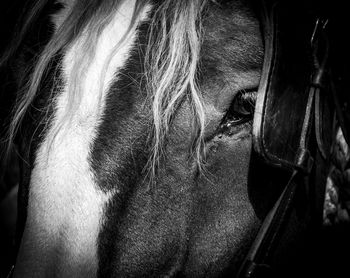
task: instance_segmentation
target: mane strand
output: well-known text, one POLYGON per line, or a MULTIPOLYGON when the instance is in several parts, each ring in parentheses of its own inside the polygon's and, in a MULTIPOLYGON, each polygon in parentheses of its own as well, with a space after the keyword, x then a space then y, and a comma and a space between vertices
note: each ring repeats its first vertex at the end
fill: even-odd
MULTIPOLYGON (((207 0, 180 1, 164 0, 153 4, 154 8, 151 14, 148 46, 145 55, 145 71, 148 95, 152 100, 153 122, 153 151, 148 166, 153 177, 164 152, 163 149, 166 137, 169 132, 171 122, 176 110, 185 98, 189 101, 194 116, 193 125, 194 129, 192 155, 196 164, 200 168, 203 143, 203 135, 205 123, 205 115, 200 91, 197 85, 197 73, 200 54, 202 31, 202 16, 207 0)), ((73 67, 71 81, 68 85, 69 99, 65 112, 64 120, 69 123, 71 116, 80 103, 81 95, 80 81, 84 76, 84 71, 90 64, 95 54, 97 39, 106 26, 111 20, 124 0, 117 1, 109 0, 104 1, 94 0, 76 0, 70 9, 67 16, 59 26, 48 43, 40 54, 28 82, 25 86, 25 93, 18 98, 9 129, 9 147, 13 142, 16 134, 23 119, 33 102, 52 60, 59 52, 64 51, 80 36, 84 36, 84 43, 73 67)), ((127 33, 130 32, 135 23, 137 17, 148 2, 144 0, 136 0, 133 16, 127 33)), ((28 18, 28 22, 32 22, 36 14, 46 4, 47 0, 40 0, 28 18)), ((117 53, 119 43, 113 49, 108 57, 110 58, 117 53)), ((104 61, 104 68, 108 68, 109 62, 104 61)), ((122 40, 126 39, 128 34, 125 34, 122 40)), ((103 71, 100 78, 104 78, 103 71)), ((99 95, 103 89, 101 85, 99 95)))

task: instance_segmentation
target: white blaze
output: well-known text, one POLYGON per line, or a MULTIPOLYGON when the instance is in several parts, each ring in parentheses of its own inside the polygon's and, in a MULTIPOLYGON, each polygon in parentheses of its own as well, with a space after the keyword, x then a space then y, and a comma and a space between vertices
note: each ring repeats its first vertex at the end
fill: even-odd
MULTIPOLYGON (((102 192, 95 182, 89 161, 90 153, 104 107, 106 95, 109 86, 115 74, 124 64, 134 43, 136 34, 135 30, 131 31, 132 35, 125 41, 111 61, 106 73, 103 94, 101 100, 98 93, 99 89, 99 81, 104 63, 113 48, 120 40, 128 28, 134 7, 135 1, 125 1, 112 21, 101 34, 98 41, 95 57, 86 72, 86 78, 82 86, 82 97, 80 107, 74 112, 71 125, 64 126, 58 133, 52 145, 48 157, 49 140, 63 116, 68 97, 67 87, 58 93, 55 112, 50 129, 37 152, 34 168, 32 172, 29 195, 27 220, 18 258, 15 269, 15 277, 94 277, 98 266, 97 253, 97 241, 103 215, 103 209, 110 196, 102 192)), ((76 53, 79 49, 79 45, 83 42, 83 38, 79 38, 65 54, 63 62, 63 77, 68 81, 76 53)), ((67 13, 64 9, 61 16, 53 17, 57 20, 56 27, 60 24, 67 13)), ((139 19, 146 17, 145 11, 139 19)))

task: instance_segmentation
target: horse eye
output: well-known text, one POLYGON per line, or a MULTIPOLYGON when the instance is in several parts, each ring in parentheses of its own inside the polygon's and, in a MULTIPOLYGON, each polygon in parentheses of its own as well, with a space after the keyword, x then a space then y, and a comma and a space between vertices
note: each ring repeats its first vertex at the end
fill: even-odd
POLYGON ((250 121, 253 119, 255 105, 257 94, 257 87, 252 89, 239 91, 234 98, 221 124, 221 127, 227 127, 240 125, 250 121))

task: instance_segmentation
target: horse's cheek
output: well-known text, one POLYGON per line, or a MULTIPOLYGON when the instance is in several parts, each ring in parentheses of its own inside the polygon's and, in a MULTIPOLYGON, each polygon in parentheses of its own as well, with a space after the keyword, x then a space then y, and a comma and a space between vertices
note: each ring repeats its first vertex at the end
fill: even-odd
MULTIPOLYGON (((204 174, 200 179, 196 196, 196 220, 192 228, 197 231, 194 243, 191 249, 192 256, 187 268, 192 274, 196 276, 203 273, 214 275, 229 267, 237 268, 243 254, 245 253, 259 226, 259 222, 255 214, 248 197, 247 183, 248 179, 248 168, 250 160, 251 146, 251 139, 248 133, 242 137, 224 137, 212 144, 207 146, 213 150, 208 150, 204 174)), ((238 269, 231 269, 233 272, 238 269)))

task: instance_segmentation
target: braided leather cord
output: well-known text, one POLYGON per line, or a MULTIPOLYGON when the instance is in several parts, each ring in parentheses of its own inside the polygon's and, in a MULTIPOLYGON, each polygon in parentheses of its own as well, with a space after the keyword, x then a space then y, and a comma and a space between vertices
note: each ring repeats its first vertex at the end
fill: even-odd
POLYGON ((338 126, 335 137, 335 142, 332 148, 331 165, 330 167, 326 185, 325 199, 323 213, 323 224, 327 226, 339 224, 346 222, 350 222, 350 150, 348 145, 345 140, 343 133, 340 127, 338 126))

